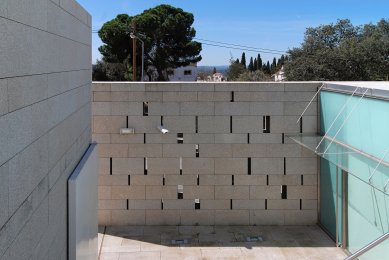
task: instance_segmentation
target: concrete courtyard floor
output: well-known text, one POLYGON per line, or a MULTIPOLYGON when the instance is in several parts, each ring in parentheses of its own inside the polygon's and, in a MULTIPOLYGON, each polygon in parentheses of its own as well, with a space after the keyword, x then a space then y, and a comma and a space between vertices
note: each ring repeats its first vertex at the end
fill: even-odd
POLYGON ((318 226, 121 226, 117 227, 99 227, 99 260, 151 259, 153 260, 160 259, 243 259, 292 259, 296 260, 303 259, 343 259, 347 256, 342 249, 336 247, 333 241, 318 226), (247 240, 261 235, 263 241, 247 242, 247 240))

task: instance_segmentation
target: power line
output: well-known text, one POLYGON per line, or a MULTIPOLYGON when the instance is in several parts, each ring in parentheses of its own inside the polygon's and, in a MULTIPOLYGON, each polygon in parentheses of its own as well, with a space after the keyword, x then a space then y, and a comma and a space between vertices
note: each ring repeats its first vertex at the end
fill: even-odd
MULTIPOLYGON (((208 40, 200 38, 193 38, 200 41, 199 42, 205 45, 222 48, 238 50, 252 52, 259 53, 257 52, 263 53, 279 55, 287 53, 285 52, 287 51, 282 51, 270 49, 261 48, 235 44, 227 43, 216 41, 208 40)), ((92 31, 92 33, 96 33, 99 31, 92 31)))

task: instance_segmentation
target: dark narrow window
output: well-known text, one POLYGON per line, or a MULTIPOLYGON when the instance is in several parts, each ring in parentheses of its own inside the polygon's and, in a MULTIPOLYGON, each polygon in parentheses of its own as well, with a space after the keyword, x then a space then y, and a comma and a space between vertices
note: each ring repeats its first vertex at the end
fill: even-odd
POLYGON ((247 142, 249 145, 250 141, 250 133, 248 133, 247 136, 247 142))
POLYGON ((270 116, 263 116, 263 133, 270 133, 270 116))
POLYGON ((196 116, 195 119, 195 133, 198 133, 198 116, 196 116))
POLYGON ((201 185, 200 184, 200 179, 198 174, 197 176, 197 186, 201 185))
POLYGON ((110 175, 112 175, 112 167, 113 169, 112 162, 112 156, 110 159, 110 175))
POLYGON ((284 133, 282 133, 282 143, 283 145, 285 141, 284 137, 285 137, 284 133))
POLYGON ((144 175, 147 175, 148 174, 147 170, 148 170, 147 162, 147 158, 144 158, 144 175))
POLYGON ((248 175, 251 175, 251 157, 249 157, 248 160, 248 175))
POLYGON ((148 102, 143 102, 143 116, 148 116, 148 102))
POLYGON ((177 142, 178 144, 182 144, 184 139, 183 137, 183 133, 177 133, 177 142))
POLYGON ((267 174, 266 179, 267 186, 269 186, 269 174, 268 176, 267 174))
POLYGON ((302 210, 302 199, 300 199, 300 210, 302 210))
POLYGON ((195 210, 200 210, 200 199, 195 199, 195 210))
POLYGON ((163 116, 161 116, 160 121, 161 126, 163 126, 163 118, 164 120, 163 116))
POLYGON ((230 208, 232 211, 233 207, 233 202, 231 198, 230 200, 230 208))
POLYGON ((165 186, 165 175, 163 175, 163 186, 165 186))
POLYGON ((126 116, 126 128, 129 128, 129 118, 130 117, 126 116))
POLYGON ((283 170, 285 176, 286 174, 286 158, 284 157, 283 166, 283 170))
POLYGON ((127 198, 126 203, 126 209, 129 210, 129 200, 127 198))
POLYGON ((232 185, 234 185, 234 175, 232 175, 232 185))
POLYGON ((144 144, 146 144, 146 133, 144 133, 144 144))
POLYGON ((232 133, 232 116, 230 116, 230 133, 232 133))
POLYGON ((179 199, 183 199, 183 185, 178 185, 177 194, 177 198, 179 199))
POLYGON ((301 116, 300 121, 300 133, 303 133, 303 119, 301 116))
POLYGON ((198 159, 199 155, 199 144, 196 144, 195 149, 196 147, 196 156, 198 159))
POLYGON ((267 210, 267 199, 265 199, 265 210, 267 210))
POLYGON ((231 98, 230 102, 234 102, 234 91, 232 91, 231 94, 231 98))
POLYGON ((304 177, 305 176, 301 175, 301 185, 304 185, 304 177))
POLYGON ((281 199, 287 199, 287 186, 286 185, 282 185, 281 188, 281 199))
POLYGON ((131 184, 131 177, 132 176, 128 175, 128 186, 132 185, 131 184))
POLYGON ((180 156, 179 161, 180 175, 182 175, 182 156, 181 158, 180 156))
POLYGON ((161 200, 161 210, 165 209, 164 208, 164 203, 162 198, 161 200))

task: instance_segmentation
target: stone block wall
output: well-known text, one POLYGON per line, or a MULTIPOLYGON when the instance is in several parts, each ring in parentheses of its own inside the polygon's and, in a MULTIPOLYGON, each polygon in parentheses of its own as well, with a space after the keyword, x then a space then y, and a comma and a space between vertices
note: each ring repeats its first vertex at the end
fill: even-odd
POLYGON ((67 259, 67 180, 90 143, 91 31, 91 16, 73 0, 0 0, 0 259, 67 259))
POLYGON ((315 100, 303 116, 302 124, 297 123, 298 118, 319 87, 319 83, 93 83, 92 122, 92 138, 99 143, 100 166, 99 171, 99 224, 104 225, 276 225, 315 224, 317 220, 317 159, 315 155, 287 138, 284 133, 317 133, 317 105, 315 100), (120 135, 120 128, 135 128, 135 134, 120 135), (170 131, 162 135, 157 128, 160 124, 170 131))

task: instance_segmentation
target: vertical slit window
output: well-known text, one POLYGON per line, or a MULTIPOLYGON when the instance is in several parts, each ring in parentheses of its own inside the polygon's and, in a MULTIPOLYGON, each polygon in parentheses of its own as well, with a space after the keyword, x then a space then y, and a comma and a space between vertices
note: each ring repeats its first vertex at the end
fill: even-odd
POLYGON ((250 133, 248 133, 247 136, 247 142, 249 145, 250 141, 250 133))
POLYGON ((267 199, 265 199, 265 210, 267 210, 267 199))
POLYGON ((233 208, 233 202, 231 198, 230 200, 230 210, 234 209, 233 208))
POLYGON ((143 139, 145 145, 146 143, 146 133, 144 133, 144 139, 143 137, 144 141, 143 139))
POLYGON ((283 172, 285 176, 286 174, 286 159, 284 156, 283 165, 283 172))
POLYGON ((132 176, 128 175, 128 186, 132 185, 131 184, 131 177, 132 176))
POLYGON ((161 200, 161 210, 165 209, 164 208, 164 202, 162 198, 161 200))
POLYGON ((248 160, 248 175, 251 175, 251 157, 249 157, 248 160))
POLYGON ((302 210, 302 199, 300 199, 300 210, 302 210))
POLYGON ((232 133, 233 132, 232 127, 232 116, 230 116, 230 133, 232 133))
POLYGON ((232 184, 234 187, 234 175, 232 175, 232 184))
POLYGON ((180 175, 182 175, 182 157, 179 158, 179 163, 180 175))
POLYGON ((200 210, 200 199, 195 199, 195 210, 200 210))
POLYGON ((195 133, 198 133, 198 116, 196 116, 195 119, 195 133))
POLYGON ((285 135, 286 134, 282 133, 282 144, 286 143, 285 142, 285 135))
POLYGON ((199 155, 199 144, 196 144, 195 146, 196 152, 196 156, 198 159, 199 155))
POLYGON ((148 171, 147 159, 145 156, 144 161, 144 175, 147 175, 148 174, 147 169, 148 171))
POLYGON ((197 186, 201 185, 200 184, 200 179, 198 174, 197 176, 197 186))
POLYGON ((129 210, 129 200, 127 198, 126 203, 126 209, 129 210))
POLYGON ((266 185, 269 186, 269 175, 266 175, 266 185))
POLYGON ((183 133, 177 133, 177 143, 179 144, 183 144, 184 137, 183 139, 183 133))
POLYGON ((301 116, 300 121, 300 133, 303 133, 303 119, 301 116))
POLYGON ((281 199, 287 199, 287 186, 286 185, 282 185, 281 188, 281 199))
POLYGON ((301 175, 301 185, 304 185, 304 177, 305 176, 301 175))
POLYGON ((163 116, 161 116, 160 121, 161 126, 163 126, 163 118, 164 120, 163 116))
POLYGON ((110 175, 112 175, 112 167, 113 169, 112 162, 113 160, 111 156, 110 161, 110 165, 109 163, 110 167, 110 175))
POLYGON ((263 133, 270 133, 270 116, 263 116, 263 133))
POLYGON ((143 116, 148 116, 148 102, 143 102, 143 116))
POLYGON ((177 192, 177 198, 179 199, 183 199, 183 185, 178 185, 177 192))
POLYGON ((129 128, 129 118, 130 117, 126 116, 126 128, 129 128))
POLYGON ((230 102, 234 102, 234 91, 232 91, 231 94, 231 98, 230 102))
POLYGON ((163 186, 165 186, 165 175, 163 175, 163 186))

